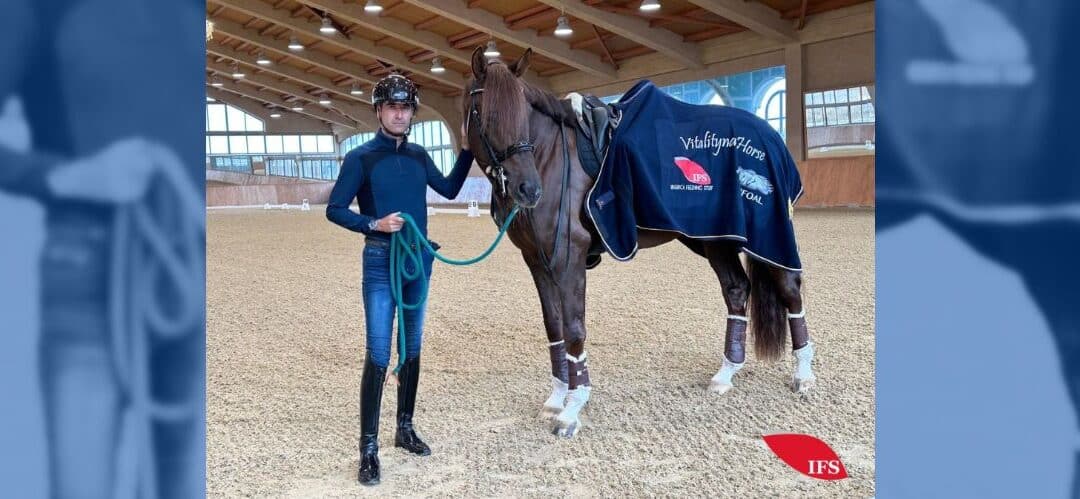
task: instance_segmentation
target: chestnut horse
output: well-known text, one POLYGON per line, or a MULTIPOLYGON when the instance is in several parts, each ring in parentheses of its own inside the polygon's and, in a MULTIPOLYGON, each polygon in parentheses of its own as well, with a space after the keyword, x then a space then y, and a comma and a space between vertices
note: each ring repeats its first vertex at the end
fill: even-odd
MULTIPOLYGON (((498 225, 516 204, 521 211, 507 230, 510 240, 520 250, 539 293, 551 362, 552 390, 540 413, 544 418, 554 418, 554 434, 571 438, 582 426, 579 416, 589 398, 591 387, 585 341, 586 256, 598 233, 584 212, 585 198, 594 181, 579 163, 574 132, 577 120, 568 104, 522 80, 532 49, 511 65, 485 58, 479 46, 472 55, 472 76, 466 84, 463 102, 467 139, 475 157, 492 183, 492 214, 498 225)), ((732 378, 744 365, 746 331, 751 324, 757 358, 773 361, 782 355, 790 326, 791 347, 796 364, 790 387, 802 393, 815 383, 812 371, 813 345, 809 338, 801 295, 801 273, 772 266, 749 257, 746 271, 739 259, 740 244, 730 241, 692 239, 675 233, 638 229, 638 244, 643 249, 677 240, 708 261, 721 284, 727 311, 725 347, 721 366, 708 387, 717 394, 733 389, 732 378)))

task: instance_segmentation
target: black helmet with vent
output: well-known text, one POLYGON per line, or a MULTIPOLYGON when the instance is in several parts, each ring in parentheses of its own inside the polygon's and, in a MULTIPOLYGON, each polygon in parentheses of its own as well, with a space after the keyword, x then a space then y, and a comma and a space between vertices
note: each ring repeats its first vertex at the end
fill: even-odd
POLYGON ((412 105, 415 110, 419 104, 419 98, 417 89, 414 83, 404 76, 397 74, 391 74, 378 81, 372 90, 372 103, 375 108, 386 102, 393 102, 404 103, 412 105))

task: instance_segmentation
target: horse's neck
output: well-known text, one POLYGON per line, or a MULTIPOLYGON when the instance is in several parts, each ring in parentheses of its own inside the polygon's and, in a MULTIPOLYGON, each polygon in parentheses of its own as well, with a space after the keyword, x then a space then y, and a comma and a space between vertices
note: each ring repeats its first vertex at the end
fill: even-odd
MULTIPOLYGON (((557 122, 551 117, 534 110, 530 115, 530 129, 535 148, 540 153, 537 163, 537 168, 544 185, 549 185, 552 175, 561 180, 564 170, 562 145, 564 140, 560 132, 572 134, 573 130, 557 122)), ((567 139, 566 144, 570 147, 569 154, 576 154, 573 144, 567 139)))

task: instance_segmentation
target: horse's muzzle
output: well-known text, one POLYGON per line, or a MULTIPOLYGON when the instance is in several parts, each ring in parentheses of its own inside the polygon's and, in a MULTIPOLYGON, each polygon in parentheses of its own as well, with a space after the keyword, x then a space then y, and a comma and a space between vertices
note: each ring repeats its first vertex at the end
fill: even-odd
POLYGON ((530 182, 524 182, 518 185, 516 194, 517 194, 519 204, 526 208, 534 208, 538 203, 542 194, 542 190, 539 184, 530 182))

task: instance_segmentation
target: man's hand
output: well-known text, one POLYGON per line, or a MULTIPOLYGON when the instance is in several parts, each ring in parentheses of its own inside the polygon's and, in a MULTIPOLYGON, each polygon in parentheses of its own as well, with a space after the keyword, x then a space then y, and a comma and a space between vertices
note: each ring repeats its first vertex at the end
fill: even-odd
POLYGON ((399 231, 404 226, 405 220, 399 216, 400 212, 396 212, 379 219, 376 229, 377 230, 382 232, 391 233, 399 231))
POLYGON ((460 131, 461 135, 461 146, 462 150, 469 150, 469 144, 468 140, 467 131, 463 120, 460 131))
POLYGON ((92 156, 79 159, 59 167, 48 175, 47 182, 53 193, 59 197, 98 202, 123 204, 138 200, 145 194, 151 178, 159 166, 155 164, 150 153, 152 145, 142 138, 128 138, 114 142, 103 150, 92 156))

